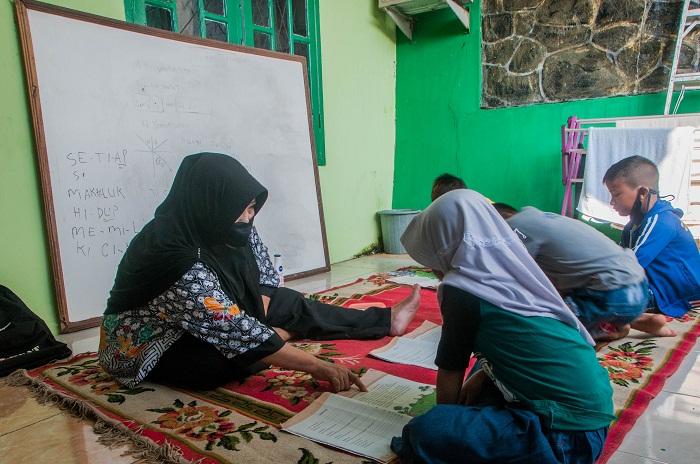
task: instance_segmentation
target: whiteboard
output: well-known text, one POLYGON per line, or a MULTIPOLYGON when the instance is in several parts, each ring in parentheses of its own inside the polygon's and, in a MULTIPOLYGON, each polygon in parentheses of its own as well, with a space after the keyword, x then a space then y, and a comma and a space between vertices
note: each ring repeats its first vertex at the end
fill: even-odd
POLYGON ((234 155, 269 191, 269 199, 254 222, 271 253, 282 254, 286 275, 304 275, 329 269, 328 255, 310 123, 305 60, 300 58, 189 38, 39 4, 17 2, 32 104, 62 330, 69 331, 96 324, 103 312, 121 258, 131 239, 153 216, 155 209, 166 196, 182 158, 192 153, 214 152, 234 155))

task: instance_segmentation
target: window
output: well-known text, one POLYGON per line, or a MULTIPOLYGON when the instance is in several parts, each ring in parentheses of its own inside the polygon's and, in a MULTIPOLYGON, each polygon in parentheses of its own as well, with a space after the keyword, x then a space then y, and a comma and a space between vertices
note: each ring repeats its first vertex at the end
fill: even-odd
POLYGON ((161 29, 179 32, 183 34, 276 51, 305 57, 307 61, 317 161, 319 165, 325 165, 325 153, 320 52, 320 35, 318 15, 318 0, 125 0, 126 16, 128 21, 161 29))

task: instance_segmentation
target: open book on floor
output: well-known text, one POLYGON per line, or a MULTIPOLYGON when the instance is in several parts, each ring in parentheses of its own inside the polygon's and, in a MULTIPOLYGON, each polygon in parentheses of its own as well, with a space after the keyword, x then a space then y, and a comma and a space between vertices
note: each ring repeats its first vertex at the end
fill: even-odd
POLYGON ((385 463, 392 462, 397 456, 390 450, 390 442, 392 437, 401 435, 403 427, 414 417, 425 412, 435 404, 435 389, 433 385, 424 384, 370 369, 362 378, 369 392, 361 392, 355 388, 339 394, 324 393, 304 410, 282 425, 282 430, 311 440, 385 463))
POLYGON ((434 362, 437 354, 437 350, 441 334, 442 327, 434 323, 425 320, 418 328, 400 337, 395 337, 386 345, 371 351, 369 354, 377 358, 394 363, 413 365, 430 369, 437 370, 437 367, 434 362))
POLYGON ((424 288, 435 289, 439 286, 440 281, 433 272, 426 269, 412 268, 407 268, 387 273, 387 280, 394 283, 408 285, 413 285, 417 284, 424 288))

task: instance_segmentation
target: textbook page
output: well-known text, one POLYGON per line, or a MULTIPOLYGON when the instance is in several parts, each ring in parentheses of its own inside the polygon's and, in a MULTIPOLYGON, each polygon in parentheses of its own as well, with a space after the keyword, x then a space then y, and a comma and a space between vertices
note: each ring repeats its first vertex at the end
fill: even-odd
POLYGON ((414 417, 426 412, 436 404, 435 386, 414 381, 392 375, 370 368, 362 377, 362 381, 367 388, 368 392, 362 392, 354 388, 337 394, 371 405, 391 410, 414 417))
POLYGON ((282 429, 290 433, 324 444, 385 463, 393 461, 397 457, 390 449, 391 437, 401 436, 403 428, 412 417, 339 395, 326 392, 305 409, 284 424, 282 429))
POLYGON ((368 392, 362 392, 355 388, 335 394, 326 393, 316 400, 300 414, 283 424, 283 430, 296 434, 317 442, 340 448, 351 453, 386 461, 390 461, 395 457, 388 447, 393 436, 400 436, 403 425, 410 419, 426 412, 436 404, 435 386, 406 379, 370 368, 361 378, 367 388, 368 392), (332 401, 323 405, 327 396, 339 396, 351 402, 337 404, 332 401), (364 427, 369 427, 365 435, 345 433, 360 424, 364 427), (345 422, 338 424, 338 418, 330 413, 340 411, 345 422), (376 407, 383 411, 375 411, 376 407))
POLYGON ((378 348, 370 352, 370 355, 389 362, 413 365, 430 369, 437 370, 437 367, 434 362, 437 354, 437 350, 441 334, 442 327, 429 321, 424 321, 419 327, 410 333, 400 337, 394 337, 391 342, 383 347, 378 348))

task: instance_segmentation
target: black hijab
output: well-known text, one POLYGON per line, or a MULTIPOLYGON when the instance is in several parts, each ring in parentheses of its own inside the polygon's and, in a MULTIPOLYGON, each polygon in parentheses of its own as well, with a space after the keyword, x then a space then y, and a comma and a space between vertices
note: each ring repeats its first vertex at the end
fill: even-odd
POLYGON ((211 153, 200 153, 185 157, 178 170, 169 193, 155 212, 154 218, 134 237, 120 263, 105 314, 116 314, 145 304, 168 289, 198 261, 203 262, 217 274, 223 289, 249 315, 260 319, 264 315, 258 282, 259 272, 250 245, 233 247, 228 244, 233 224, 252 200, 256 201, 255 208, 256 214, 266 201, 268 192, 238 161, 227 155, 211 153))

